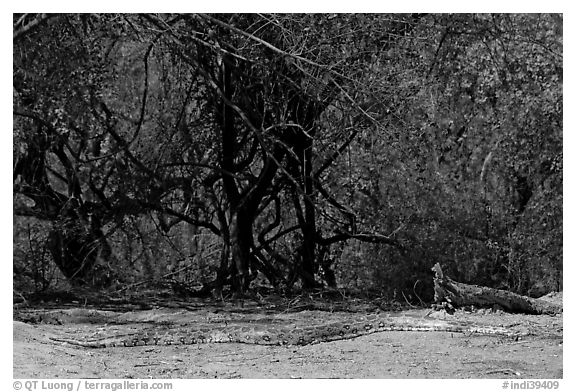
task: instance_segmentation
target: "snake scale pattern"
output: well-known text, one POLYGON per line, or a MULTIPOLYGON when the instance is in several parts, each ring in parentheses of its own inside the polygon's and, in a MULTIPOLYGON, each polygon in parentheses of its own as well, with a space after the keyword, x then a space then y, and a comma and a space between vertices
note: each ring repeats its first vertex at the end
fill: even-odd
POLYGON ((126 347, 164 345, 189 345, 205 343, 240 343, 264 345, 291 346, 300 346, 338 340, 352 339, 357 337, 374 333, 390 331, 434 331, 519 337, 522 333, 512 331, 503 327, 472 325, 450 321, 408 317, 393 317, 376 315, 364 317, 361 321, 353 322, 333 322, 316 326, 288 328, 257 325, 215 326, 200 328, 179 326, 169 327, 164 326, 138 332, 112 336, 80 339, 56 337, 51 337, 51 340, 89 348, 126 347))

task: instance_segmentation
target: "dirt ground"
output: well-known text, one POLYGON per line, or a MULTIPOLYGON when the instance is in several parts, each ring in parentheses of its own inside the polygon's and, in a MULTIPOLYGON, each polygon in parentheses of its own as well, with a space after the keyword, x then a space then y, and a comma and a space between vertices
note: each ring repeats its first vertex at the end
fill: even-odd
MULTIPOLYGON (((96 330, 110 328, 110 321, 127 326, 134 326, 143 321, 163 322, 163 318, 169 317, 173 320, 184 315, 183 311, 160 309, 119 313, 67 309, 35 310, 26 313, 15 312, 14 331, 13 378, 176 378, 181 379, 204 378, 483 378, 523 378, 554 379, 563 377, 563 337, 562 314, 554 316, 512 315, 500 312, 458 312, 455 316, 439 313, 434 317, 480 320, 491 325, 501 325, 533 333, 520 339, 491 335, 474 335, 444 332, 381 332, 355 338, 306 346, 264 346, 248 344, 224 343, 164 346, 151 346, 91 349, 50 340, 51 336, 86 336, 96 330), (108 320, 98 319, 107 314, 108 320)), ((291 320, 298 318, 307 323, 338 316, 324 312, 313 311, 290 314, 291 320)), ((206 312, 195 312, 206 321, 207 315, 222 318, 230 317, 226 312, 206 312)), ((418 315, 430 314, 430 310, 422 309, 410 313, 418 315)), ((275 322, 282 322, 285 315, 274 315, 275 322)))

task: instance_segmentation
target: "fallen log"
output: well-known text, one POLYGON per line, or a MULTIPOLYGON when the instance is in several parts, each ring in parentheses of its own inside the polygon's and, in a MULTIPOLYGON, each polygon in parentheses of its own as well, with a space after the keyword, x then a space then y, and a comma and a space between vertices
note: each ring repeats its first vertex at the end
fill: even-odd
POLYGON ((519 295, 510 291, 495 289, 487 287, 456 282, 444 274, 439 264, 437 262, 431 270, 435 272, 434 283, 434 299, 437 304, 444 304, 452 308, 456 308, 464 306, 469 306, 488 307, 499 306, 508 312, 532 314, 555 314, 563 312, 562 306, 542 299, 537 299, 519 295))

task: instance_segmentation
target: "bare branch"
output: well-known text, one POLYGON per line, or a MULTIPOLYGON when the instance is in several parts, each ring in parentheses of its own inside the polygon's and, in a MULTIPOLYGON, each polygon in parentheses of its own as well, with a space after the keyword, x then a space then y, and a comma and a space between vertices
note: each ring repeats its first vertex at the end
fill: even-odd
POLYGON ((326 238, 318 238, 318 243, 322 245, 329 245, 338 242, 345 241, 351 239, 355 239, 363 242, 374 243, 381 243, 393 246, 397 248, 402 251, 406 250, 401 243, 394 239, 389 236, 385 236, 381 234, 373 233, 360 233, 356 234, 346 233, 338 233, 332 237, 326 238))
POLYGON ((359 129, 354 129, 349 136, 341 146, 327 159, 324 162, 320 167, 320 168, 316 170, 314 174, 314 178, 318 178, 325 170, 331 166, 334 161, 338 158, 351 143, 359 132, 359 129))
MULTIPOLYGON (((15 28, 13 32, 13 41, 15 41, 39 26, 44 23, 53 18, 59 16, 58 14, 38 14, 34 19, 26 24, 19 28, 15 28)), ((17 23, 18 24, 22 23, 23 19, 21 17, 17 23)))
POLYGON ((215 234, 219 236, 221 235, 221 231, 212 223, 196 219, 194 219, 189 216, 179 212, 171 208, 163 206, 153 203, 137 201, 136 203, 140 206, 146 208, 159 212, 179 218, 183 221, 195 226, 202 227, 206 228, 215 234))

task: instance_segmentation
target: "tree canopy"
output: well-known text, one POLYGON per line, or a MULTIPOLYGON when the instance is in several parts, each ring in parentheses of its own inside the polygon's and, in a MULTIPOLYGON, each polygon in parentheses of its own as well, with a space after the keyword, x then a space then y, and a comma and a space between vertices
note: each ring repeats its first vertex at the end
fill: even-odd
MULTIPOLYGON (((398 291, 413 291, 439 261, 458 279, 533 294, 562 286, 562 15, 539 14, 223 14, 13 14, 15 270, 29 271, 40 263, 45 274, 50 261, 73 284, 123 285, 136 279, 171 276, 183 282, 202 282, 205 292, 229 287, 242 294, 256 280, 283 290, 336 285, 377 288, 391 295, 398 291)), ((423 295, 430 295, 431 287, 423 287, 423 295)))

